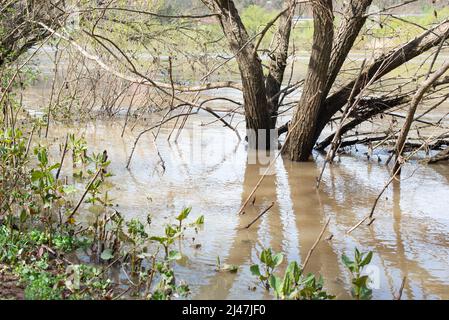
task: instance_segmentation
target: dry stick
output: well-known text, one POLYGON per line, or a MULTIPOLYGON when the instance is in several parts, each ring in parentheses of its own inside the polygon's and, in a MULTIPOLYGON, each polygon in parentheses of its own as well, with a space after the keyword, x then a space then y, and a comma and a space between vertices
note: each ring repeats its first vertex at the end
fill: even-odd
POLYGON ((139 86, 136 86, 136 87, 131 98, 130 103, 128 107, 127 112, 125 117, 125 121, 122 130, 121 137, 123 138, 127 124, 128 124, 129 117, 131 112, 131 109, 133 105, 134 100, 138 90, 139 90, 139 86))
MULTIPOLYGON (((349 234, 359 227, 361 225, 367 220, 369 219, 372 221, 368 224, 372 225, 374 212, 377 206, 377 204, 383 194, 391 183, 395 180, 398 173, 401 169, 404 163, 400 163, 398 168, 396 171, 392 171, 391 177, 384 187, 381 192, 376 198, 371 210, 370 215, 367 216, 357 223, 357 224, 347 231, 347 234, 349 234)), ((422 149, 425 144, 428 144, 429 141, 432 141, 432 137, 431 137, 426 141, 417 149, 412 153, 409 156, 409 158, 415 154, 422 149)), ((402 148, 401 151, 402 153, 402 148)))
POLYGON ((165 161, 164 161, 160 152, 157 145, 156 136, 153 132, 152 135, 153 133, 153 143, 155 147, 159 158, 161 162, 161 166, 163 170, 164 174, 166 170, 166 168, 165 161))
POLYGON ((264 215, 274 206, 275 202, 272 202, 270 206, 263 211, 250 223, 245 227, 241 229, 248 229, 264 215))
POLYGON ((33 126, 33 127, 28 140, 25 153, 25 157, 27 157, 28 154, 30 149, 34 133, 36 129, 36 126, 33 126))
POLYGON ((62 54, 60 55, 58 60, 59 45, 61 41, 61 39, 60 38, 56 45, 55 54, 55 62, 54 77, 52 83, 51 89, 50 100, 48 105, 47 118, 45 133, 45 138, 47 138, 50 124, 51 113, 52 109, 52 105, 55 91, 55 87, 57 79, 58 70, 59 64, 60 58, 61 60, 62 54))
POLYGON ((449 59, 435 72, 426 80, 421 84, 413 98, 408 111, 406 120, 402 128, 398 139, 396 145, 395 149, 396 163, 393 171, 397 173, 394 174, 400 176, 400 169, 399 165, 403 150, 412 124, 414 119, 417 108, 425 94, 430 88, 449 68, 449 59))
POLYGON ((64 162, 65 156, 67 152, 68 142, 68 134, 67 134, 62 154, 61 156, 60 165, 56 174, 56 175, 55 179, 58 180, 59 178, 60 173, 64 162))
POLYGON ((101 166, 97 171, 96 173, 87 186, 82 196, 74 209, 67 219, 67 221, 71 220, 79 208, 85 197, 90 189, 92 185, 96 180, 102 171, 103 169, 101 166))
MULTIPOLYGON (((317 180, 316 186, 317 190, 320 186, 324 172, 328 163, 332 162, 335 156, 336 151, 338 150, 341 139, 341 130, 344 123, 353 109, 358 103, 359 99, 353 102, 352 101, 354 94, 355 90, 359 83, 361 78, 362 72, 364 68, 366 60, 363 60, 362 64, 360 68, 359 73, 351 93, 346 107, 342 116, 340 122, 334 135, 333 141, 331 143, 331 148, 329 149, 325 160, 319 176, 317 180)), ((358 96, 361 97, 361 94, 358 96)))
POLYGON ((312 254, 316 247, 319 243, 322 237, 330 222, 330 218, 329 218, 324 226, 321 231, 318 237, 313 245, 309 251, 303 264, 302 268, 303 272, 309 261, 312 254))
POLYGON ((401 299, 407 278, 404 275, 400 289, 398 293, 394 298, 394 300, 401 300, 401 299))
POLYGON ((137 145, 137 144, 142 136, 146 133, 160 126, 161 126, 167 122, 171 121, 173 119, 178 118, 187 114, 184 113, 183 114, 179 114, 171 117, 141 132, 137 137, 135 141, 129 157, 127 163, 126 168, 129 169, 130 164, 137 145))

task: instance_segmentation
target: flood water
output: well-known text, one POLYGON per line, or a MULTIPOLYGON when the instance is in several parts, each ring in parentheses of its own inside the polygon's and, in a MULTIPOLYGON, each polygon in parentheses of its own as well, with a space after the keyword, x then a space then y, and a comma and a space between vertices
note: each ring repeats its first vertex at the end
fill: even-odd
MULTIPOLYGON (((180 250, 186 256, 176 268, 178 279, 184 279, 190 286, 193 299, 268 299, 273 298, 263 290, 249 271, 250 264, 259 263, 257 257, 262 248, 269 247, 285 253, 285 260, 303 262, 328 218, 331 224, 312 256, 306 271, 323 275, 328 292, 342 299, 350 297, 350 278, 341 261, 342 252, 352 257, 354 248, 374 252, 371 270, 377 283, 374 292, 374 299, 391 299, 400 288, 403 277, 407 277, 402 299, 449 299, 449 167, 445 164, 428 166, 413 162, 405 166, 402 182, 394 184, 383 194, 375 213, 375 221, 370 227, 362 226, 349 235, 345 233, 369 213, 375 199, 390 176, 385 164, 386 155, 379 151, 380 163, 377 156, 367 160, 362 150, 341 157, 339 162, 326 170, 320 190, 314 187, 324 158, 316 153, 313 161, 306 163, 293 163, 280 157, 277 161, 272 175, 267 176, 255 195, 255 202, 248 205, 244 215, 238 215, 239 208, 256 184, 265 168, 264 164, 249 164, 246 144, 239 141, 232 132, 217 123, 204 127, 200 124, 215 120, 208 115, 191 116, 177 143, 166 141, 171 129, 165 126, 159 134, 156 148, 151 134, 144 135, 136 150, 129 171, 125 167, 135 136, 144 127, 136 127, 133 132, 127 130, 121 139, 122 121, 99 121, 73 126, 51 124, 49 140, 55 154, 59 154, 58 144, 63 142, 67 131, 86 136, 90 151, 100 152, 106 149, 112 162, 109 170, 113 173, 111 195, 119 210, 127 219, 138 217, 144 221, 149 212, 153 218, 152 235, 162 234, 164 224, 171 222, 184 207, 192 206, 192 218, 205 215, 205 224, 198 234, 190 231, 180 250), (238 273, 216 272, 217 255, 222 263, 239 265, 238 273), (242 229, 272 203, 274 207, 249 229, 242 229), (158 151, 166 164, 163 171, 158 151)), ((70 170, 64 169, 62 175, 72 176, 70 170)))
MULTIPOLYGON (((185 257, 176 267, 177 278, 187 281, 192 291, 192 299, 269 299, 274 298, 259 286, 249 270, 250 264, 259 263, 257 255, 266 246, 286 254, 281 270, 292 260, 302 263, 326 222, 330 218, 329 227, 313 254, 305 271, 323 275, 326 290, 340 299, 350 298, 350 276, 341 261, 342 253, 352 257, 354 248, 374 252, 371 270, 375 282, 374 299, 392 299, 406 276, 402 299, 449 299, 449 166, 445 163, 424 166, 417 159, 407 163, 403 170, 402 180, 391 185, 380 199, 374 215, 375 221, 370 227, 363 225, 348 235, 347 231, 369 214, 376 198, 390 177, 385 162, 389 154, 378 148, 368 160, 364 148, 360 146, 326 169, 320 189, 316 190, 316 180, 323 163, 323 156, 315 153, 312 161, 305 163, 294 163, 279 157, 275 164, 272 174, 267 176, 255 194, 255 201, 247 206, 243 215, 237 213, 265 170, 266 162, 256 165, 244 141, 239 142, 235 134, 208 114, 201 113, 190 117, 177 142, 166 140, 171 132, 171 123, 162 128, 155 143, 151 133, 144 134, 137 147, 128 171, 126 165, 135 138, 141 131, 160 121, 160 115, 149 116, 132 130, 129 124, 122 139, 123 119, 101 120, 70 125, 51 122, 48 141, 56 162, 60 156, 59 144, 63 144, 67 131, 86 136, 90 152, 108 151, 112 171, 110 194, 119 211, 128 219, 138 218, 144 221, 149 213, 153 220, 151 235, 162 234, 164 225, 173 221, 183 208, 192 207, 192 220, 201 215, 205 216, 205 226, 197 233, 191 230, 180 248, 185 257), (216 272, 217 256, 223 264, 239 265, 238 273, 216 272), (243 228, 274 202, 274 207, 248 229, 243 228)), ((25 106, 32 114, 45 112, 48 101, 52 64, 41 57, 37 64, 45 75, 22 96, 25 106)), ((437 112, 426 115, 423 120, 433 121, 447 115, 449 104, 445 103, 437 112)), ((366 131, 382 131, 390 124, 379 120, 365 125, 366 131)), ((234 90, 224 89, 209 93, 239 99, 234 90)), ((240 122, 240 136, 245 137, 243 120, 239 114, 233 118, 233 125, 240 122)), ((72 179, 71 165, 66 163, 60 175, 72 179)), ((436 134, 434 129, 420 129, 421 134, 436 134)), ((290 118, 286 112, 278 121, 282 124, 290 118)), ((446 130, 448 123, 446 119, 441 123, 440 130, 446 130)), ((305 72, 296 71, 298 80, 305 72)), ((290 99, 296 99, 299 92, 290 99)), ((79 185, 80 192, 85 185, 79 185)))

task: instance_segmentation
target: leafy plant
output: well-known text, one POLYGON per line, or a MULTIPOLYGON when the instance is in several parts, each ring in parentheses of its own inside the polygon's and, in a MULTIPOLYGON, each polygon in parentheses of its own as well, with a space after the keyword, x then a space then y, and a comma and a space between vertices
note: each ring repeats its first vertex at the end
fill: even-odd
POLYGON ((169 300, 173 297, 181 296, 182 297, 186 297, 190 291, 189 286, 182 282, 178 284, 176 281, 174 271, 170 266, 168 262, 160 262, 156 264, 156 270, 159 275, 159 281, 156 286, 152 294, 149 295, 149 298, 153 300, 169 300))
POLYGON ((256 276, 264 285, 267 290, 272 289, 276 297, 276 298, 284 300, 317 300, 332 299, 335 297, 328 294, 323 289, 323 279, 320 275, 319 279, 312 273, 305 275, 297 262, 294 261, 289 264, 283 276, 279 277, 274 274, 276 268, 282 264, 283 258, 282 253, 273 253, 271 249, 264 249, 261 253, 259 258, 263 264, 263 271, 261 271, 261 267, 256 264, 250 267, 251 273, 256 276))
POLYGON ((34 149, 34 153, 37 157, 38 163, 38 168, 31 170, 31 179, 32 187, 35 192, 40 195, 44 208, 50 208, 54 200, 58 199, 59 197, 57 193, 58 186, 55 179, 53 175, 53 171, 58 169, 61 165, 58 163, 49 166, 48 154, 48 150, 41 146, 39 146, 34 149))
POLYGON ((352 278, 352 286, 351 293, 354 298, 362 300, 368 300, 372 298, 372 289, 369 288, 369 282, 370 280, 368 275, 364 275, 362 274, 364 267, 370 264, 373 254, 371 251, 367 253, 362 253, 355 247, 354 257, 353 261, 344 254, 342 256, 342 260, 344 264, 349 270, 351 274, 352 278))
POLYGON ((251 273, 259 278, 259 279, 264 285, 267 290, 269 289, 270 285, 269 279, 273 274, 276 268, 282 263, 283 259, 283 253, 276 253, 278 254, 273 253, 271 248, 263 249, 259 257, 261 262, 263 263, 262 270, 260 266, 256 264, 251 266, 250 269, 251 273))

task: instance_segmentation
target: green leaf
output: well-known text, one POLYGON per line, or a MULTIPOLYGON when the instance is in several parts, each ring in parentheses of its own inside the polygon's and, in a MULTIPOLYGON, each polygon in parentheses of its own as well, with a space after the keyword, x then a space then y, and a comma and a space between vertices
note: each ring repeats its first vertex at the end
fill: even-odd
POLYGON ((183 258, 182 257, 181 253, 175 250, 171 251, 170 251, 168 255, 168 260, 173 261, 179 260, 183 258))
POLYGON ((302 272, 302 271, 297 262, 295 261, 294 261, 290 263, 287 268, 286 273, 288 273, 291 275, 292 279, 295 283, 298 283, 300 279, 302 272))
POLYGON ((270 266, 272 262, 272 257, 271 259, 272 254, 271 249, 265 249, 261 252, 260 256, 260 260, 265 264, 270 266))
POLYGON ((255 264, 255 265, 250 266, 250 270, 253 276, 254 275, 260 277, 261 275, 261 274, 260 270, 259 265, 255 264))
POLYGON ((286 272, 284 276, 284 278, 282 282, 282 290, 283 296, 290 296, 293 290, 293 288, 292 286, 294 285, 293 281, 292 274, 288 272, 286 272))
POLYGON ((25 223, 28 218, 28 217, 27 213, 25 209, 22 209, 20 213, 20 221, 21 223, 25 223))
POLYGON ((181 212, 179 216, 175 218, 179 221, 182 221, 186 219, 189 215, 192 209, 191 207, 187 208, 184 208, 181 212))
POLYGON ((279 266, 282 262, 283 261, 283 257, 284 257, 282 253, 279 253, 275 255, 274 256, 272 260, 273 260, 273 266, 275 267, 279 266))
POLYGON ((369 280, 369 277, 367 276, 360 276, 362 277, 354 278, 352 281, 353 284, 357 287, 362 288, 366 288, 369 280))
POLYGON ((344 254, 342 254, 342 260, 346 267, 352 272, 354 272, 355 267, 354 263, 355 262, 351 260, 344 254))
POLYGON ((269 284, 274 291, 277 298, 282 297, 282 281, 277 277, 273 275, 271 275, 269 279, 269 284))
POLYGON ((48 168, 48 171, 52 171, 59 168, 61 166, 59 165, 61 164, 57 163, 48 168))
POLYGON ((166 236, 170 238, 175 236, 178 232, 177 229, 176 229, 169 225, 167 225, 165 229, 165 232, 166 236))
POLYGON ((360 265, 363 267, 364 266, 368 265, 371 261, 373 256, 373 252, 371 252, 373 251, 369 252, 365 258, 363 260, 360 265))
POLYGON ((166 242, 167 238, 163 237, 160 237, 154 236, 149 238, 151 239, 149 240, 158 242, 160 243, 163 244, 166 242))
POLYGON ((106 249, 102 252, 101 257, 101 259, 107 261, 113 258, 114 257, 113 255, 113 251, 110 249, 106 249))
POLYGON ((204 223, 204 215, 201 215, 200 218, 199 216, 195 222, 196 225, 203 225, 204 223))
POLYGON ((36 170, 31 172, 31 179, 33 182, 43 178, 44 176, 45 178, 45 174, 41 171, 36 170))
POLYGON ((358 248, 355 248, 355 262, 359 263, 361 259, 360 260, 361 256, 360 251, 359 252, 358 248))

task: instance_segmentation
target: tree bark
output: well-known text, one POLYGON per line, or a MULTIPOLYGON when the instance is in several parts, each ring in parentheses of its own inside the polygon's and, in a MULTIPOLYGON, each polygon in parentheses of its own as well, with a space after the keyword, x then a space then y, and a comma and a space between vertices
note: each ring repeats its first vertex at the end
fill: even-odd
POLYGON ((279 20, 276 34, 274 35, 273 42, 274 49, 270 56, 269 72, 265 81, 267 98, 271 116, 271 124, 274 129, 277 119, 277 114, 279 107, 279 95, 284 77, 285 70, 287 65, 288 54, 290 37, 294 12, 296 5, 296 0, 287 0, 284 4, 284 13, 279 20))
POLYGON ((290 125, 291 128, 289 133, 290 137, 284 150, 291 160, 298 161, 304 161, 308 160, 315 142, 314 138, 319 117, 319 110, 325 98, 324 94, 326 89, 329 67, 331 56, 333 37, 333 21, 332 0, 316 0, 312 2, 314 19, 314 30, 312 51, 302 95, 293 118, 290 125))
POLYGON ((279 105, 278 98, 282 83, 287 62, 290 34, 294 9, 296 4, 295 0, 286 0, 283 12, 279 19, 277 32, 275 34, 273 43, 276 45, 271 56, 272 60, 269 67, 269 75, 265 77, 261 60, 255 46, 246 29, 232 0, 201 0, 217 16, 224 34, 237 61, 242 81, 246 126, 249 137, 254 137, 248 139, 250 148, 257 148, 270 149, 273 144, 272 138, 276 138, 272 135, 276 125, 276 116, 279 105), (264 136, 264 142, 259 140, 264 136))
MULTIPOLYGON (((233 1, 231 0, 203 0, 203 3, 213 12, 217 14, 223 32, 227 39, 231 49, 236 58, 239 68, 242 82, 245 111, 246 128, 250 130, 263 130, 266 132, 274 128, 270 120, 270 110, 266 94, 262 64, 261 60, 255 51, 254 44, 250 39, 233 1)), ((257 145, 252 147, 257 147, 259 141, 255 141, 257 145)))
POLYGON ((350 1, 346 3, 342 19, 343 19, 339 27, 338 32, 334 40, 333 50, 332 51, 325 94, 327 96, 331 89, 349 53, 353 46, 355 41, 366 21, 367 17, 365 13, 367 9, 371 4, 373 0, 360 0, 356 1, 350 1))

